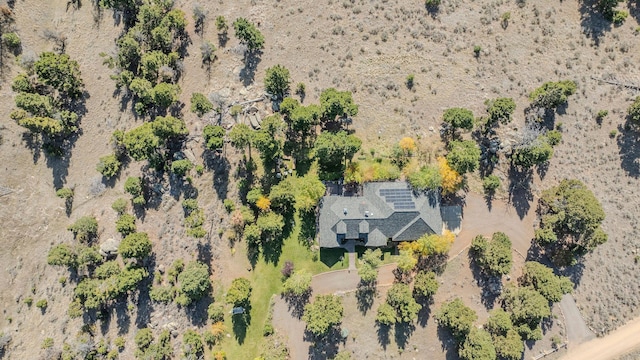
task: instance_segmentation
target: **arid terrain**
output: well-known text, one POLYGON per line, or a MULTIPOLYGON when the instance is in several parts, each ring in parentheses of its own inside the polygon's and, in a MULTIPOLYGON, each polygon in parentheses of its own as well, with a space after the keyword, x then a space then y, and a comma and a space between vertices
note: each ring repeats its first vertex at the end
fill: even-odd
MULTIPOLYGON (((639 91, 598 81, 605 78, 640 88, 639 12, 634 8, 625 23, 616 27, 592 10, 593 0, 443 0, 438 12, 429 12, 420 0, 279 0, 224 0, 199 3, 208 12, 203 34, 196 34, 191 17, 194 1, 177 0, 174 5, 187 13, 189 44, 180 81, 182 114, 191 133, 187 146, 203 164, 201 132, 205 123, 188 109, 192 92, 221 95, 232 101, 250 100, 263 95, 264 69, 279 63, 290 69, 293 83, 304 82, 307 90, 304 104, 317 103, 322 90, 329 87, 351 91, 360 110, 351 127, 363 141, 362 153, 385 153, 404 136, 416 137, 422 157, 432 159, 444 152, 439 131, 443 109, 459 106, 471 109, 477 117, 486 115, 485 99, 512 97, 517 105, 513 122, 499 130, 503 143, 515 140, 524 124, 524 110, 529 104, 528 94, 546 81, 575 80, 579 90, 554 117, 564 136, 547 168, 536 173, 531 186, 510 185, 505 157, 495 172, 503 181, 496 200, 505 202, 522 218, 533 215, 540 192, 566 178, 581 179, 602 203, 606 216, 603 226, 610 239, 575 266, 560 270, 575 282, 574 298, 587 323, 597 335, 604 335, 640 315, 640 286, 636 275, 640 262, 640 228, 635 215, 640 213, 640 150, 636 131, 626 126, 626 110, 639 91), (213 19, 220 14, 231 20, 243 16, 257 24, 265 39, 265 47, 255 69, 244 68, 242 50, 231 28, 229 42, 219 47, 209 72, 201 63, 200 46, 205 40, 219 45, 213 19), (415 86, 409 91, 404 82, 408 74, 415 74, 415 86), (610 112, 600 124, 595 120, 598 110, 610 112), (512 13, 507 25, 499 19, 504 12, 512 13), (474 56, 474 46, 482 47, 478 56, 474 56)), ((74 289, 58 281, 69 272, 46 264, 47 253, 53 245, 73 237, 66 227, 82 215, 93 215, 98 219, 100 240, 117 236, 112 202, 124 194, 124 178, 140 175, 144 163, 131 161, 114 182, 105 182, 95 168, 99 158, 111 152, 110 138, 113 130, 128 130, 143 123, 115 93, 114 70, 105 65, 99 53, 116 54, 115 41, 123 32, 122 20, 107 9, 99 10, 88 0, 78 8, 65 1, 16 0, 13 6, 14 26, 22 41, 22 57, 32 57, 55 46, 45 35, 54 33, 66 38, 65 52, 79 63, 86 90, 81 132, 66 160, 51 160, 29 148, 23 140, 23 129, 8 116, 15 106, 11 81, 21 70, 15 56, 3 52, 0 93, 0 188, 0 289, 0 331, 13 337, 4 359, 43 358, 42 340, 51 336, 57 348, 74 339, 84 319, 69 319, 66 314, 74 289), (56 197, 55 190, 63 186, 75 188, 73 211, 67 217, 63 200, 56 197), (24 303, 26 297, 49 300, 46 312, 24 303)), ((205 209, 207 237, 198 243, 184 234, 182 208, 168 187, 158 190, 160 204, 147 210, 137 223, 139 231, 148 232, 154 245, 155 267, 168 267, 176 258, 210 261, 215 292, 239 276, 253 276, 243 243, 231 250, 225 231, 231 226, 222 202, 223 198, 238 199, 234 170, 242 156, 229 146, 224 150, 228 163, 220 162, 193 181, 201 208, 205 209), (198 244, 211 244, 204 253, 198 244)), ((178 330, 204 327, 202 320, 173 304, 136 307, 134 302, 119 304, 95 332, 111 339, 125 335, 128 344, 120 358, 133 358, 135 329, 146 326, 161 327, 171 321, 178 330)), ((344 322, 358 341, 347 339, 346 350, 358 349, 356 342, 376 341, 373 326, 369 334, 354 332, 364 319, 347 313, 344 322)), ((421 351, 434 349, 434 358, 456 358, 455 350, 448 352, 432 332, 421 351)), ((469 174, 468 192, 483 192, 478 174, 469 174)), ((473 281, 466 267, 460 284, 473 281)), ((263 116, 272 112, 269 105, 258 105, 263 116)), ((345 299, 346 309, 354 308, 354 298, 345 299)), ((448 294, 438 294, 437 302, 449 299, 448 294)), ((181 354, 177 341, 175 355, 181 354)))

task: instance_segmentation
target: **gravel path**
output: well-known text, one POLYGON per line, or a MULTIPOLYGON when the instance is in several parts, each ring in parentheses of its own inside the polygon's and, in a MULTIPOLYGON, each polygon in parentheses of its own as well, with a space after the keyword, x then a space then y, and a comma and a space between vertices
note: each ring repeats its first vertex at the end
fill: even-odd
POLYGON ((595 338, 595 334, 589 329, 581 315, 573 298, 570 294, 565 294, 559 304, 565 319, 565 323, 569 345, 569 346, 576 345, 595 338))

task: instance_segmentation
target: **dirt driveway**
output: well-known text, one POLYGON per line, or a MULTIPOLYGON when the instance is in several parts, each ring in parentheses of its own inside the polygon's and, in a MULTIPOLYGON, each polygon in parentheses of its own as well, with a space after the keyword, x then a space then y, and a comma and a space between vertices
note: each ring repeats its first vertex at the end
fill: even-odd
POLYGON ((596 360, 610 360, 615 359, 640 347, 640 318, 636 318, 627 324, 619 328, 603 338, 597 338, 582 344, 574 348, 570 348, 568 354, 561 360, 581 360, 585 359, 596 360))

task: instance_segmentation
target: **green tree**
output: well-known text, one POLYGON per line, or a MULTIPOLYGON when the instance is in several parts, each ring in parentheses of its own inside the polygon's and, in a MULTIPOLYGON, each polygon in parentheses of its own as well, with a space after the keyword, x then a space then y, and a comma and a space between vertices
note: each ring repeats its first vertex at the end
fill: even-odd
POLYGON ((118 174, 121 166, 121 162, 114 153, 100 158, 97 167, 96 165, 96 170, 100 173, 107 178, 110 178, 118 174))
POLYGON ((178 96, 180 93, 180 87, 177 85, 162 82, 154 86, 152 94, 153 94, 153 100, 155 105, 163 109, 165 109, 172 105, 178 101, 178 96))
POLYGON ((194 166, 194 164, 188 159, 183 159, 179 160, 176 160, 171 163, 171 172, 179 176, 183 176, 187 174, 194 166))
POLYGON ((282 155, 283 145, 283 136, 282 132, 284 128, 284 123, 282 119, 279 115, 273 115, 264 119, 261 125, 262 129, 253 133, 253 142, 260 153, 261 158, 266 167, 271 168, 275 165, 276 159, 282 155))
POLYGON ((254 224, 249 224, 245 226, 244 231, 244 237, 247 242, 248 245, 255 245, 259 244, 260 241, 262 236, 262 231, 260 227, 258 225, 254 224))
POLYGON ((486 324, 484 325, 484 329, 494 336, 502 336, 506 335, 509 330, 513 329, 513 325, 511 319, 510 314, 500 308, 495 308, 490 312, 489 317, 486 324))
POLYGON ((66 244, 60 244, 53 247, 49 252, 47 258, 47 263, 50 265, 66 266, 74 269, 77 265, 77 255, 74 249, 70 246, 66 244))
POLYGON ((459 355, 461 360, 492 360, 496 359, 496 350, 492 342, 492 339, 489 333, 484 330, 473 328, 462 344, 459 350, 459 355))
POLYGON ((168 115, 169 116, 159 116, 151 123, 154 134, 164 141, 170 140, 174 140, 183 138, 189 134, 187 127, 183 120, 176 118, 172 116, 168 115))
POLYGON ((312 278, 311 273, 305 270, 298 270, 293 273, 283 284, 283 288, 282 293, 288 296, 295 297, 302 297, 310 293, 311 289, 311 282, 312 278))
POLYGON ((200 334, 194 330, 189 329, 184 332, 183 337, 183 353, 186 359, 198 359, 203 357, 204 351, 204 346, 202 342, 202 339, 200 334))
POLYGON ((142 205, 146 203, 144 196, 142 179, 138 177, 128 177, 124 185, 124 191, 132 195, 132 199, 134 204, 138 205, 142 205))
POLYGON ((373 283, 377 278, 378 273, 377 270, 382 261, 381 262, 382 251, 379 249, 371 250, 373 249, 367 249, 362 256, 360 268, 358 269, 358 273, 364 283, 373 283))
POLYGON ((439 284, 436 278, 436 274, 431 271, 420 271, 415 277, 414 281, 413 296, 418 299, 425 300, 431 300, 439 288, 439 284))
POLYGON ((376 322, 379 324, 388 326, 392 325, 396 323, 396 310, 392 306, 385 302, 378 307, 376 318, 376 322))
POLYGON ((491 241, 489 241, 481 235, 476 236, 473 240, 471 246, 471 251, 477 265, 486 273, 491 276, 499 276, 509 274, 512 264, 512 244, 509 238, 503 232, 497 232, 493 234, 491 241))
POLYGON ((359 151, 362 143, 362 141, 354 135, 348 134, 344 131, 339 131, 338 133, 322 132, 318 137, 315 143, 315 153, 320 169, 326 173, 338 173, 340 174, 344 171, 345 161, 350 161, 357 151, 359 151))
POLYGON ((394 283, 387 293, 387 302, 396 312, 396 316, 397 322, 410 322, 416 320, 419 312, 422 306, 416 302, 408 285, 401 283, 394 283))
POLYGON ((146 258, 151 252, 152 245, 147 234, 142 232, 140 233, 132 233, 126 236, 121 242, 118 249, 119 254, 125 259, 132 258, 139 260, 146 258))
POLYGON ((627 111, 628 117, 631 122, 635 125, 640 125, 640 97, 639 95, 629 107, 627 111))
POLYGON ((116 222, 116 230, 124 236, 131 234, 136 232, 135 217, 129 214, 123 214, 119 216, 116 222))
POLYGON ((264 37, 261 32, 257 29, 255 25, 244 18, 237 18, 233 23, 234 28, 236 37, 243 43, 247 45, 249 51, 256 51, 262 49, 264 46, 264 37))
POLYGON ((330 330, 337 326, 342 322, 343 312, 343 308, 340 297, 333 295, 321 295, 316 297, 314 302, 306 305, 302 319, 307 323, 306 329, 314 335, 320 337, 328 334, 330 330))
POLYGON ((266 69, 266 75, 264 81, 265 90, 269 93, 277 96, 282 98, 289 92, 290 82, 290 74, 288 69, 283 66, 279 64, 272 67, 266 69))
POLYGON ((242 149, 248 146, 249 148, 249 156, 251 159, 251 145, 253 138, 253 131, 248 125, 244 124, 235 124, 229 134, 230 141, 233 146, 238 149, 242 149))
POLYGON ((442 177, 439 170, 437 166, 427 165, 429 166, 424 166, 418 171, 412 173, 408 176, 408 180, 412 187, 418 190, 436 190, 442 186, 442 177))
POLYGON ((473 172, 478 168, 481 152, 478 146, 472 141, 465 140, 461 141, 451 141, 449 144, 449 151, 446 157, 448 163, 451 167, 453 169, 460 174, 464 174, 468 172, 473 172))
POLYGON ((328 88, 323 91, 320 96, 320 107, 321 119, 323 123, 332 122, 336 121, 336 117, 356 116, 358 112, 358 106, 354 103, 351 92, 347 91, 339 91, 334 88, 328 88))
POLYGON ((511 155, 512 164, 520 167, 529 168, 536 165, 541 165, 548 162, 553 155, 553 148, 549 142, 549 139, 544 135, 539 135, 535 140, 527 144, 515 147, 511 155))
POLYGON ((542 337, 542 332, 539 325, 542 320, 551 315, 551 312, 548 300, 533 288, 525 287, 513 287, 507 289, 503 296, 505 310, 511 313, 511 318, 515 328, 523 339, 528 340, 538 340, 542 337))
POLYGON ((530 261, 525 263, 522 276, 518 279, 521 286, 531 286, 535 289, 549 301, 552 302, 559 302, 564 294, 571 293, 573 286, 573 284, 568 277, 561 276, 557 276, 554 274, 552 269, 540 263, 534 261, 530 261))
POLYGON ((70 225, 67 229, 73 233, 76 239, 82 242, 88 242, 92 240, 96 237, 98 229, 98 225, 97 221, 95 217, 89 216, 85 216, 78 219, 74 224, 70 225))
POLYGON ((504 336, 494 336, 494 344, 497 355, 501 358, 507 360, 518 360, 522 358, 522 354, 524 351, 524 343, 518 332, 513 329, 509 329, 504 336))
POLYGON ((214 108, 212 103, 201 93, 193 93, 191 97, 191 111, 201 117, 206 113, 210 112, 214 108))
POLYGON ((123 141, 128 153, 134 160, 139 161, 151 158, 155 154, 161 143, 161 139, 154 132, 152 123, 147 122, 142 125, 127 132, 125 134, 123 141))
POLYGON ((450 134, 452 134, 458 129, 471 130, 474 125, 474 117, 473 113, 469 110, 464 108, 448 108, 443 114, 443 122, 448 126, 450 134))
POLYGON ((225 130, 222 126, 214 125, 206 125, 203 129, 203 135, 205 143, 206 148, 210 150, 217 150, 222 148, 224 143, 225 130))
POLYGON ((202 298, 207 295, 207 294, 211 288, 211 283, 209 277, 209 269, 207 265, 196 261, 192 261, 187 264, 182 272, 181 271, 177 277, 179 285, 179 291, 182 298, 182 305, 187 305, 202 298))
POLYGON ((249 281, 245 278, 241 277, 233 280, 231 286, 227 292, 226 297, 226 302, 235 306, 245 306, 249 304, 249 299, 252 291, 252 287, 249 281))
POLYGON ((607 236, 601 228, 601 224, 605 217, 604 211, 600 203, 591 191, 579 180, 569 180, 565 179, 557 186, 543 191, 539 202, 541 219, 539 227, 536 231, 535 238, 540 245, 554 244, 557 251, 569 251, 575 256, 591 251, 601 244, 607 241, 607 236))
POLYGON ((75 99, 82 95, 83 83, 81 78, 81 74, 78 63, 70 58, 68 54, 56 54, 52 52, 45 52, 40 55, 39 60, 34 63, 33 68, 40 82, 53 88, 63 95, 75 99))
POLYGON ((284 226, 284 217, 281 215, 274 212, 267 212, 269 213, 259 215, 256 221, 256 224, 261 231, 262 234, 268 238, 268 240, 272 240, 279 237, 282 233, 284 226))
POLYGON ((477 315, 474 310, 464 305, 461 299, 457 298, 454 300, 444 303, 435 316, 439 325, 448 328, 459 343, 463 342, 472 329, 474 323, 477 319, 477 315))
POLYGON ((572 95, 577 89, 575 82, 568 80, 555 82, 547 82, 532 92, 529 97, 533 107, 541 107, 547 109, 553 109, 567 102, 568 96, 572 95))
POLYGON ((500 182, 501 184, 499 177, 495 175, 489 175, 483 178, 483 188, 486 195, 491 196, 495 193, 495 192, 500 186, 500 182))
POLYGON ((498 99, 484 101, 487 107, 487 111, 489 115, 489 122, 492 126, 498 123, 506 124, 511 121, 513 112, 515 111, 516 105, 512 98, 496 98, 498 99))

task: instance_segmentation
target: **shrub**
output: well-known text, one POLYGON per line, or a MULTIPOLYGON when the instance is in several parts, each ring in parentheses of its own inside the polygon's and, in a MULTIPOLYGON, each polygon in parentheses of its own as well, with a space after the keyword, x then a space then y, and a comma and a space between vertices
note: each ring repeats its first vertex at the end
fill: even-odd
POLYGON ((425 0, 425 6, 428 8, 436 8, 440 5, 441 1, 442 0, 425 0))
POLYGON ((62 188, 56 191, 56 196, 60 198, 62 198, 66 200, 72 199, 74 195, 74 190, 73 190, 69 188, 62 188))
POLYGON ((224 321, 224 307, 220 304, 215 303, 211 303, 208 307, 207 311, 208 317, 211 321, 213 324, 224 321))
POLYGON ((410 74, 406 77, 405 82, 405 83, 408 89, 413 89, 414 85, 415 76, 414 74, 410 74))
POLYGON ((462 108, 451 108, 446 110, 443 114, 443 121, 450 127, 450 131, 455 131, 456 129, 460 129, 471 130, 474 125, 474 118, 473 114, 470 110, 462 108))
POLYGON ((306 87, 304 83, 303 82, 299 82, 296 86, 296 94, 300 96, 304 96, 306 93, 306 87))
POLYGON ((487 111, 489 115, 489 121, 491 124, 495 124, 499 122, 503 124, 507 124, 511 121, 511 117, 516 108, 516 104, 512 98, 498 98, 494 100, 489 100, 485 101, 485 105, 487 105, 487 111))
POLYGON ((127 202, 126 200, 122 198, 117 198, 112 204, 112 209, 119 215, 120 215, 124 214, 127 208, 127 202))
POLYGON ((69 55, 65 54, 56 54, 52 52, 45 52, 40 55, 39 60, 34 63, 33 68, 37 76, 39 81, 54 88, 63 94, 73 99, 79 97, 82 93, 83 84, 79 67, 79 64, 75 61, 70 59, 69 55))
POLYGON ((228 29, 228 25, 225 17, 221 15, 219 16, 217 16, 215 20, 216 29, 217 29, 219 33, 226 33, 228 29))
POLYGON ((200 334, 193 330, 186 330, 183 336, 183 350, 185 358, 199 358, 203 355, 204 351, 204 346, 200 334))
POLYGON ((501 183, 499 177, 495 175, 488 175, 490 176, 486 176, 483 180, 483 188, 486 194, 490 195, 494 193, 500 186, 501 183))
POLYGON ((186 297, 186 303, 182 305, 187 305, 194 301, 198 300, 205 296, 211 288, 211 283, 209 277, 209 269, 207 265, 193 260, 192 262, 188 263, 182 272, 177 277, 180 288, 180 294, 186 297))
POLYGON ((141 260, 145 258, 150 254, 152 246, 147 233, 133 233, 126 236, 121 242, 119 246, 118 251, 121 256, 126 259, 130 258, 134 258, 138 260, 141 260))
POLYGON ((18 35, 14 32, 8 32, 10 33, 6 33, 2 34, 2 42, 7 46, 12 49, 16 49, 20 47, 21 43, 21 40, 18 35))
POLYGON ((175 298, 175 294, 176 290, 170 286, 153 286, 149 294, 150 297, 153 301, 161 303, 170 303, 175 298))
POLYGON ((98 225, 97 221, 95 217, 89 216, 85 216, 78 219, 74 224, 70 225, 67 229, 73 233, 76 239, 82 242, 88 242, 92 240, 97 234, 98 229, 98 225))
POLYGON ((613 12, 612 21, 613 23, 617 25, 619 25, 623 24, 627 17, 628 17, 629 13, 625 11, 621 10, 616 10, 613 12))
POLYGON ((543 85, 532 92, 529 97, 532 102, 532 106, 537 107, 542 107, 548 109, 553 109, 567 102, 567 98, 575 92, 577 88, 575 82, 569 80, 543 83, 543 85))
POLYGON ((223 202, 223 204, 227 213, 230 213, 234 211, 235 209, 235 203, 230 199, 225 199, 223 202))
POLYGON ((627 111, 629 120, 636 125, 640 125, 640 97, 639 95, 629 107, 627 111))
POLYGON ((49 337, 48 337, 44 339, 42 344, 41 347, 43 349, 48 349, 53 347, 54 343, 54 342, 53 338, 49 337))
POLYGON ((44 310, 46 309, 48 305, 48 301, 45 299, 41 299, 36 302, 36 307, 38 307, 40 309, 44 310))
POLYGON ((231 286, 227 292, 226 297, 226 302, 235 306, 243 306, 248 304, 252 289, 250 282, 245 278, 237 278, 232 281, 231 286))
POLYGON ((290 277, 294 270, 294 266, 293 262, 289 261, 285 261, 285 262, 281 270, 281 273, 284 278, 286 278, 290 277))
POLYGON ((171 171, 175 174, 179 176, 183 176, 186 174, 193 168, 194 164, 188 159, 182 159, 180 160, 176 160, 171 163, 171 171))
POLYGON ((262 34, 255 26, 255 25, 244 18, 237 18, 233 23, 234 28, 236 37, 243 43, 247 45, 247 46, 250 51, 254 51, 262 49, 264 46, 264 38, 262 34))
POLYGON ((116 222, 116 230, 124 236, 126 236, 136 231, 135 217, 129 214, 123 214, 119 216, 116 222))
POLYGON ((483 271, 492 276, 498 276, 510 273, 512 262, 512 252, 510 239, 503 232, 497 232, 493 234, 491 241, 488 241, 481 235, 476 236, 473 240, 471 246, 471 251, 476 263, 483 271))
POLYGON ((133 203, 136 205, 143 205, 147 202, 144 198, 142 180, 138 177, 128 177, 125 182, 124 189, 127 193, 131 194, 133 198, 133 203))
POLYGON ((203 129, 203 136, 205 143, 205 147, 210 150, 217 150, 223 148, 224 141, 225 131, 223 127, 215 125, 206 125, 203 129))
POLYGON ((213 105, 203 94, 199 93, 193 93, 191 99, 191 111, 196 114, 200 117, 214 109, 213 105))
POLYGON ((266 73, 264 81, 265 89, 267 92, 276 95, 281 98, 282 98, 289 92, 290 76, 288 69, 281 65, 276 65, 266 69, 266 73))
POLYGON ((446 157, 448 163, 451 168, 460 174, 464 174, 468 172, 473 172, 478 168, 481 152, 475 142, 468 140, 464 140, 462 141, 453 141, 449 143, 449 151, 446 157))
POLYGON ((418 171, 410 174, 408 178, 409 182, 414 189, 421 190, 436 190, 442 186, 442 178, 439 170, 437 166, 424 166, 418 171))
POLYGON ((300 270, 293 273, 283 284, 283 288, 282 293, 288 296, 297 297, 301 297, 310 292, 312 275, 305 270, 300 270))
POLYGON ((97 171, 107 178, 110 178, 118 174, 121 166, 121 162, 120 161, 115 154, 111 154, 100 158, 96 168, 97 171))
POLYGON ((435 294, 439 288, 439 284, 436 278, 436 274, 433 272, 420 271, 416 276, 414 282, 413 294, 415 298, 422 299, 431 299, 435 294))
POLYGON ((473 49, 474 55, 474 56, 478 57, 479 56, 482 49, 481 46, 477 45, 475 45, 473 49))

